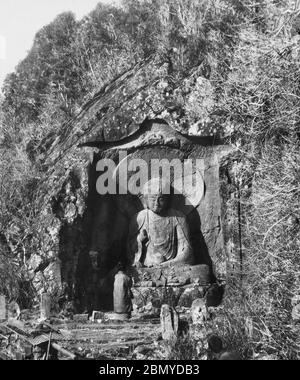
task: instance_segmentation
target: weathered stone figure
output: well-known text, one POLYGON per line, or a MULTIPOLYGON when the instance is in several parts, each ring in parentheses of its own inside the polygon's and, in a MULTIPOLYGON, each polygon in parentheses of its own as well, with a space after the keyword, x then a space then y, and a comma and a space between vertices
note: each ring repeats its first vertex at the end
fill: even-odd
POLYGON ((4 321, 7 317, 6 304, 6 299, 4 295, 0 295, 0 321, 4 321))
POLYGON ((161 328, 162 336, 163 340, 170 341, 176 341, 178 335, 179 329, 179 317, 175 309, 168 305, 164 304, 165 305, 162 305, 160 317, 161 323, 161 328))
POLYGON ((132 307, 132 300, 133 296, 131 291, 132 285, 132 281, 130 277, 125 274, 123 266, 119 264, 119 270, 115 277, 114 286, 113 296, 114 300, 114 312, 118 314, 122 314, 131 317, 132 307))
POLYGON ((43 293, 41 296, 40 313, 41 311, 41 319, 46 319, 50 318, 51 314, 51 296, 47 293, 43 293))
POLYGON ((193 264, 193 252, 189 238, 189 230, 185 215, 179 211, 169 208, 169 200, 170 196, 168 193, 170 188, 169 184, 161 179, 157 178, 151 180, 145 184, 143 191, 143 195, 147 204, 147 208, 136 215, 131 222, 129 230, 128 252, 129 258, 132 264, 137 267, 148 267, 163 266, 175 264, 193 264))

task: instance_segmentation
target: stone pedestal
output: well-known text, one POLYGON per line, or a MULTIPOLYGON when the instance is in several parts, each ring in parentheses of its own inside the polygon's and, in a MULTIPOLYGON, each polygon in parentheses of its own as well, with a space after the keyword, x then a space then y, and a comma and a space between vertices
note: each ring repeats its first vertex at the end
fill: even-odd
POLYGON ((210 286, 210 273, 208 265, 198 265, 194 266, 184 265, 165 268, 144 268, 137 270, 133 268, 131 275, 134 280, 134 286, 132 290, 133 296, 133 309, 139 312, 149 311, 149 305, 152 305, 153 309, 160 309, 164 303, 174 307, 190 307, 195 299, 199 298, 203 298, 210 286))
POLYGON ((202 286, 206 286, 210 284, 212 280, 209 266, 204 264, 205 265, 171 265, 167 267, 145 268, 138 269, 134 268, 131 268, 130 272, 129 272, 134 281, 134 286, 139 287, 139 286, 146 287, 176 287, 183 286, 191 284, 197 284, 202 286))
POLYGON ((182 307, 191 308, 192 303, 195 299, 203 297, 207 288, 191 284, 187 286, 170 287, 135 287, 132 289, 133 297, 133 308, 138 311, 143 312, 145 308, 149 308, 150 303, 154 309, 160 309, 162 305, 166 303, 175 307, 182 307))

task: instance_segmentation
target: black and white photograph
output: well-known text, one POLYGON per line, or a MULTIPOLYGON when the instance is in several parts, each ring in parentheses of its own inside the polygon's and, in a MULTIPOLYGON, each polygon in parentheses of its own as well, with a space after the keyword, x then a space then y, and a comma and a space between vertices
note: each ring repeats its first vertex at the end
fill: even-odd
POLYGON ((89 361, 96 377, 106 375, 130 378, 157 375, 202 376, 202 361, 292 361, 300 359, 300 0, 0 0, 0 361, 89 361))

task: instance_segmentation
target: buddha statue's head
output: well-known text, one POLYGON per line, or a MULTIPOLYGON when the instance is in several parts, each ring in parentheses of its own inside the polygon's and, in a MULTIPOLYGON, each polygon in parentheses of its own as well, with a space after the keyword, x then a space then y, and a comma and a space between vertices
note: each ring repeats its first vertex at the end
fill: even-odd
POLYGON ((170 197, 170 184, 166 181, 160 178, 156 178, 149 181, 144 185, 143 192, 143 196, 146 202, 148 208, 152 211, 157 214, 161 214, 168 208, 170 197))

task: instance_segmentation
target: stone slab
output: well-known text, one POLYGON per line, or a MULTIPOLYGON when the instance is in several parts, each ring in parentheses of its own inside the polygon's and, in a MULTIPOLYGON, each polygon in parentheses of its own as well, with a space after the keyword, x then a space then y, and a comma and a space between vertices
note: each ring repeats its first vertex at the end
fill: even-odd
POLYGON ((6 305, 6 299, 4 295, 0 295, 0 321, 2 321, 6 320, 7 316, 6 305))
POLYGON ((40 307, 41 319, 49 319, 51 316, 51 297, 49 294, 45 293, 44 292, 41 296, 41 302, 40 307))

